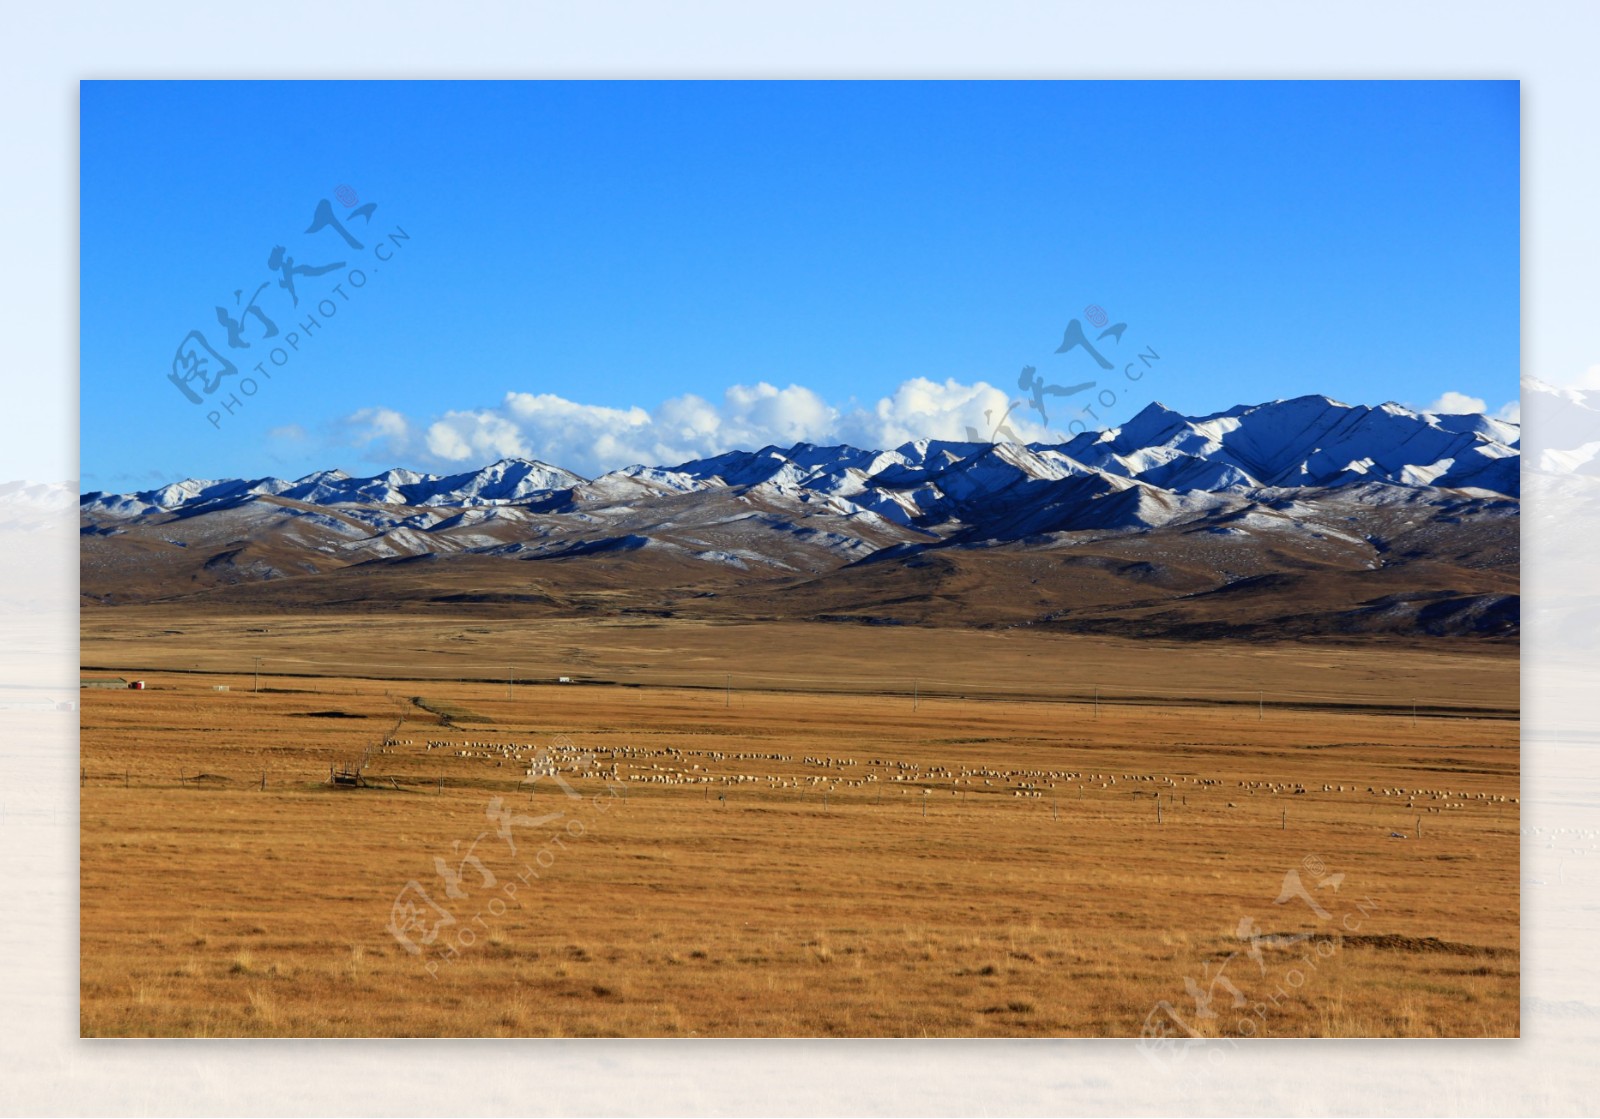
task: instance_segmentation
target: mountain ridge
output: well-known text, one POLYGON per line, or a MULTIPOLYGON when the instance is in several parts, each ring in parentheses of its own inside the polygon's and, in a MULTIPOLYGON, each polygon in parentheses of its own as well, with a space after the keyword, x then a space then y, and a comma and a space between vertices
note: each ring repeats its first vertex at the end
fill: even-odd
POLYGON ((935 477, 951 477, 951 468, 1015 447, 1010 467, 1037 477, 1089 471, 1131 478, 1181 492, 1230 490, 1290 485, 1327 487, 1364 479, 1484 490, 1516 496, 1519 425, 1483 416, 1418 412, 1392 403, 1375 407, 1347 405, 1313 394, 1189 418, 1153 402, 1122 427, 1083 433, 1061 444, 980 443, 918 439, 885 451, 807 443, 732 451, 671 466, 634 464, 590 479, 537 459, 505 457, 476 470, 441 476, 397 467, 360 479, 340 469, 324 469, 297 479, 188 479, 137 493, 89 492, 79 499, 85 511, 114 515, 141 515, 240 496, 279 496, 321 504, 374 504, 424 507, 522 504, 553 492, 585 486, 656 483, 683 492, 702 487, 828 483, 823 492, 838 494, 840 485, 868 479, 887 489, 904 489, 935 477), (1281 429, 1299 424, 1287 438, 1281 429), (1265 416, 1273 423, 1245 422, 1265 416))
POLYGON ((394 468, 366 479, 327 469, 299 479, 190 479, 134 494, 87 493, 80 498, 80 582, 85 603, 109 605, 191 598, 223 607, 412 608, 494 602, 531 615, 786 618, 904 624, 1017 625, 1196 637, 1261 633, 1515 636, 1521 429, 1505 421, 1302 397, 1190 417, 1153 404, 1124 425, 1052 445, 916 440, 886 451, 805 443, 735 451, 667 466, 632 465, 591 479, 537 460, 511 458, 447 476, 394 468))

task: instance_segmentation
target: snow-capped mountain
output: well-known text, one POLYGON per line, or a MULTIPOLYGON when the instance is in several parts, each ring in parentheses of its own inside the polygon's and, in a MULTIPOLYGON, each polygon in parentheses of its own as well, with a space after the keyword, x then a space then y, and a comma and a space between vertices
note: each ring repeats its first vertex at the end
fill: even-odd
POLYGON ((736 451, 670 466, 636 465, 590 479, 542 462, 511 458, 448 477, 399 469, 360 479, 334 469, 295 479, 186 480, 136 494, 85 493, 80 502, 84 592, 100 601, 116 599, 135 581, 164 592, 331 572, 379 561, 445 556, 647 564, 653 573, 722 571, 744 581, 818 578, 870 564, 913 567, 933 556, 1013 549, 1060 555, 1085 548, 1151 551, 1162 559, 1136 561, 1195 587, 1221 586, 1297 564, 1373 573, 1427 555, 1501 571, 1514 562, 1521 457, 1519 426, 1483 416, 1435 415, 1389 403, 1373 409, 1310 395, 1189 418, 1154 403, 1120 428, 1083 434, 1066 443, 1021 445, 919 440, 887 451, 807 444, 736 451))
POLYGON ((1600 391, 1571 389, 1553 386, 1532 378, 1523 381, 1523 410, 1535 435, 1528 462, 1530 470, 1557 475, 1573 474, 1600 475, 1600 391))
POLYGON ((538 461, 507 458, 476 471, 445 476, 395 469, 364 479, 329 469, 295 480, 188 480, 133 494, 86 493, 81 508, 88 514, 127 517, 184 511, 256 497, 274 496, 315 505, 401 506, 426 508, 524 505, 566 491, 576 500, 647 500, 650 496, 715 489, 766 487, 776 495, 838 499, 837 511, 868 510, 905 524, 959 513, 972 502, 985 502, 1032 484, 1093 476, 1134 481, 1175 493, 1241 493, 1269 487, 1332 487, 1361 482, 1478 490, 1509 496, 1519 493, 1519 426, 1486 417, 1419 413, 1393 403, 1374 408, 1344 405, 1320 396, 1306 396, 1190 418, 1153 403, 1122 427, 1086 433, 1062 445, 1031 445, 917 441, 886 452, 806 444, 727 453, 670 467, 635 465, 591 480, 538 461))
POLYGON ((1600 533, 1600 390, 1557 387, 1532 378, 1524 378, 1521 407, 1530 432, 1527 462, 1527 482, 1538 512, 1525 523, 1527 545, 1540 559, 1543 593, 1536 601, 1538 623, 1546 640, 1572 650, 1593 651, 1600 640, 1600 564, 1594 557, 1593 542, 1600 533))
POLYGON ((191 479, 135 494, 87 494, 82 500, 83 509, 115 515, 140 516, 162 511, 169 512, 263 496, 278 496, 318 505, 474 506, 518 503, 554 490, 570 488, 585 481, 578 475, 546 464, 518 459, 505 459, 478 470, 445 477, 396 468, 370 478, 353 478, 341 470, 323 470, 291 482, 273 478, 215 481, 191 479))

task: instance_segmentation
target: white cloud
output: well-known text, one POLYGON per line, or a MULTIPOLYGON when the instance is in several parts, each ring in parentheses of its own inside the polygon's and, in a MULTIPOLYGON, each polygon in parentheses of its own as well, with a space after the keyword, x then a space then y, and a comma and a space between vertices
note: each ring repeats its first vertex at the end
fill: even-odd
POLYGON ((411 435, 409 422, 400 412, 384 407, 370 407, 359 410, 346 418, 342 423, 346 442, 358 448, 379 447, 401 455, 410 449, 411 435))
POLYGON ((796 443, 826 441, 834 430, 840 413, 811 390, 795 385, 780 390, 762 381, 754 386, 736 385, 726 390, 720 432, 737 443, 766 442, 787 445, 796 443))
POLYGON ((1417 410, 1437 414, 1479 414, 1512 423, 1520 424, 1520 399, 1515 399, 1504 404, 1497 409, 1491 409, 1484 399, 1453 391, 1446 391, 1432 403, 1417 410))
POLYGON ((1585 391, 1600 390, 1600 363, 1590 366, 1582 373, 1562 386, 1585 391))
MULTIPOLYGON (((904 380, 893 392, 868 404, 834 404, 802 385, 777 386, 764 382, 729 387, 717 403, 692 393, 670 398, 651 408, 585 404, 550 393, 508 392, 496 408, 453 411, 419 421, 387 407, 362 408, 338 423, 339 443, 359 450, 368 462, 456 470, 506 457, 536 458, 590 476, 636 463, 667 466, 728 451, 774 445, 848 443, 864 449, 888 449, 919 439, 1061 442, 1078 429, 1068 427, 1080 414, 1076 401, 1046 396, 1050 424, 1021 396, 983 382, 934 381, 921 377, 904 380)), ((1445 414, 1475 413, 1520 423, 1520 404, 1515 399, 1492 411, 1483 399, 1449 390, 1421 410, 1445 414)), ((295 438, 287 428, 278 435, 295 438)))
POLYGON ((529 457, 531 452, 518 425, 504 415, 491 411, 451 411, 428 426, 425 439, 426 450, 435 458, 450 463, 470 462, 474 464, 509 457, 529 457))
POLYGON ((1481 414, 1487 412, 1487 405, 1485 400, 1453 391, 1447 391, 1431 404, 1421 410, 1439 414, 1481 414))
MULTIPOLYGON (((1034 419, 1035 414, 1027 404, 982 381, 968 386, 950 379, 940 384, 921 377, 903 382, 891 396, 881 398, 870 410, 856 409, 842 423, 849 443, 872 448, 894 447, 918 439, 968 440, 970 428, 982 440, 1008 441, 1007 430, 1021 442, 1058 441, 1064 436, 1059 430, 1053 434, 1034 419)), ((1067 407, 1061 406, 1056 421, 1064 423, 1067 407)))
POLYGON ((717 403, 691 393, 665 400, 652 409, 584 404, 550 393, 508 392, 497 408, 451 412, 419 422, 385 407, 361 409, 341 422, 346 444, 360 449, 367 460, 454 469, 510 456, 535 458, 592 476, 630 464, 670 465, 735 449, 809 442, 821 444, 848 443, 866 449, 891 448, 919 438, 966 440, 972 432, 982 439, 1060 442, 1077 409, 1051 397, 1053 428, 1046 428, 1026 402, 984 382, 969 384, 913 378, 870 405, 835 405, 803 385, 780 387, 764 382, 729 387, 717 403))

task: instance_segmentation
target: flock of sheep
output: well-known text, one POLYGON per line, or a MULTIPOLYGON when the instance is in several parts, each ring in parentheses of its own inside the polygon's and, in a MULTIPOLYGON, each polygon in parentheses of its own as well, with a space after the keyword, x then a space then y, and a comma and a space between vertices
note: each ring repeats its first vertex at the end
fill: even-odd
MULTIPOLYGON (((1303 795, 1316 790, 1326 794, 1360 794, 1357 784, 1322 783, 1319 791, 1296 781, 1239 780, 1231 783, 1215 778, 1127 773, 1117 774, 1067 770, 998 768, 980 765, 944 766, 877 758, 802 756, 798 766, 821 773, 793 773, 795 758, 781 753, 612 746, 595 753, 560 737, 554 745, 503 742, 428 740, 424 752, 443 751, 457 758, 490 761, 495 765, 528 762, 527 776, 555 775, 565 769, 582 778, 673 786, 706 785, 754 785, 772 790, 807 789, 829 792, 866 788, 935 791, 1008 793, 1016 797, 1042 797, 1060 785, 1071 791, 1129 789, 1134 796, 1174 797, 1186 789, 1209 789, 1231 784, 1248 795, 1303 795), (760 763, 780 763, 790 772, 772 772, 773 766, 760 763)), ((1421 800, 1431 812, 1465 809, 1469 802, 1518 804, 1517 797, 1443 789, 1367 786, 1365 792, 1373 796, 1406 798, 1406 808, 1416 808, 1421 800)), ((392 740, 386 746, 410 743, 392 740)))

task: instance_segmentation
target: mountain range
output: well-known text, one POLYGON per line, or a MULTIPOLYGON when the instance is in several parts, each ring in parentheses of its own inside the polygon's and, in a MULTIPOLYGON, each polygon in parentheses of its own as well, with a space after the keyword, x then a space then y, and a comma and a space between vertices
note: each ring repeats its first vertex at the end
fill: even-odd
POLYGON ((802 444, 738 451, 669 466, 636 465, 591 479, 543 462, 512 458, 453 476, 394 469, 366 478, 331 469, 296 479, 185 480, 141 493, 86 493, 80 498, 82 596, 96 605, 173 599, 266 609, 490 608, 540 614, 793 618, 884 624, 1040 625, 1074 630, 1175 636, 1516 635, 1521 427, 1485 416, 1423 413, 1392 403, 1370 408, 1307 395, 1190 418, 1154 403, 1124 425, 1048 446, 918 440, 887 451, 802 444))

